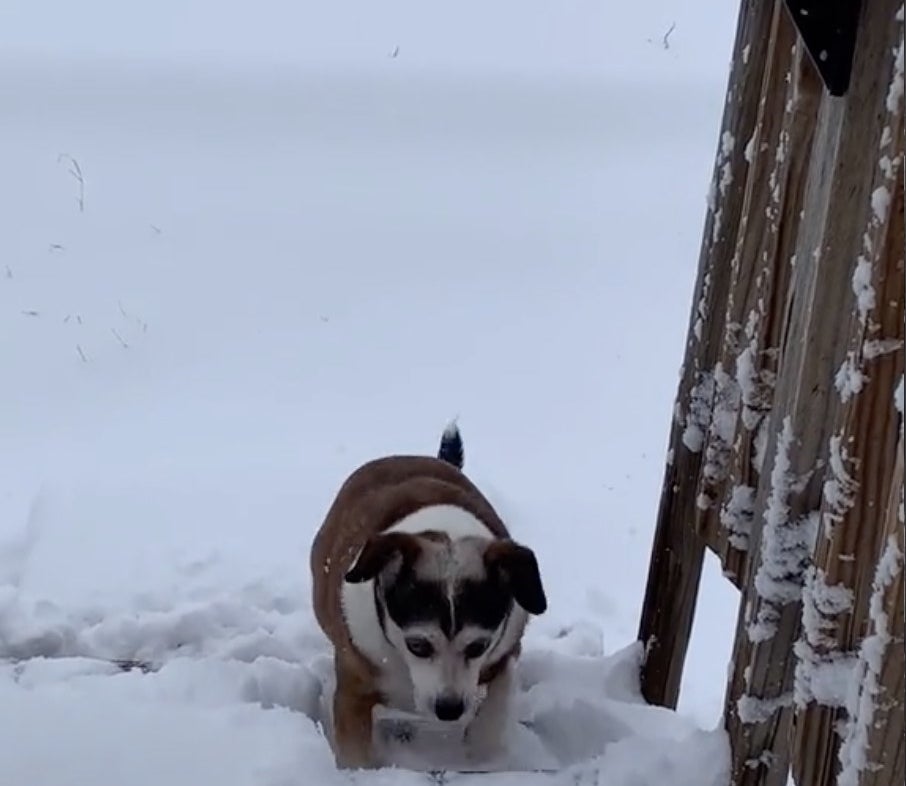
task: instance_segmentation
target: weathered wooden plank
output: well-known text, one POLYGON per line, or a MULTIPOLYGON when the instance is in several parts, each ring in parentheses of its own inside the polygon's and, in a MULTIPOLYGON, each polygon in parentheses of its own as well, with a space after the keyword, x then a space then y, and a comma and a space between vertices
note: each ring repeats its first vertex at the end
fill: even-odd
POLYGON ((848 717, 839 758, 842 765, 837 786, 901 786, 906 780, 906 716, 904 712, 904 678, 906 671, 906 650, 904 646, 904 623, 906 616, 904 605, 904 551, 906 547, 903 510, 904 441, 902 430, 894 476, 898 483, 891 491, 887 506, 885 534, 869 601, 870 626, 860 648, 854 681, 858 689, 847 703, 848 717))
MULTIPOLYGON (((796 262, 787 296, 778 378, 769 426, 765 465, 755 500, 755 528, 751 541, 753 562, 745 588, 746 602, 738 624, 733 673, 727 696, 727 722, 733 744, 733 783, 785 785, 789 761, 788 738, 792 717, 794 660, 789 653, 799 628, 801 595, 817 529, 829 439, 834 435, 840 403, 832 382, 845 357, 851 334, 849 321, 837 318, 850 312, 852 262, 859 256, 866 205, 870 205, 873 167, 869 161, 880 135, 878 112, 872 112, 872 86, 878 77, 876 54, 880 46, 872 17, 859 29, 852 92, 844 99, 822 99, 796 247, 796 262)), ((865 14, 879 14, 877 3, 865 14)), ((807 779, 801 782, 814 786, 818 781, 807 779)))
POLYGON ((873 556, 884 550, 884 510, 892 489, 903 484, 895 473, 899 420, 891 395, 903 372, 904 311, 903 156, 902 23, 895 24, 900 2, 877 2, 865 11, 853 73, 858 99, 845 112, 843 136, 860 142, 850 147, 852 172, 845 182, 858 201, 837 199, 837 220, 829 216, 828 248, 837 253, 852 285, 849 313, 839 319, 849 325, 851 340, 834 382, 841 400, 838 427, 829 441, 821 519, 814 559, 804 590, 803 635, 796 648, 794 777, 799 784, 823 786, 837 783, 838 726, 845 716, 846 677, 854 665, 854 654, 867 628, 876 567, 873 556))
POLYGON ((746 581, 748 545, 763 445, 765 415, 770 408, 782 320, 775 319, 777 302, 784 302, 791 271, 792 242, 796 236, 821 87, 820 80, 802 46, 797 46, 795 29, 780 4, 776 5, 771 35, 771 47, 765 71, 757 125, 745 151, 749 165, 745 203, 732 264, 733 273, 719 368, 731 374, 731 381, 724 384, 724 397, 715 402, 715 421, 724 422, 725 436, 712 429, 706 455, 726 456, 726 463, 713 462, 718 472, 704 468, 698 503, 707 520, 699 525, 720 556, 726 577, 739 587, 746 581), (728 422, 732 417, 734 429, 730 444, 728 422))
POLYGON ((650 703, 674 707, 678 699, 682 670, 691 630, 705 547, 702 540, 688 525, 695 517, 695 490, 701 470, 701 452, 710 420, 713 395, 713 369, 719 349, 730 276, 730 266, 742 204, 745 162, 742 140, 748 140, 754 127, 771 17, 771 6, 758 0, 742 0, 733 59, 705 226, 685 355, 668 450, 668 458, 639 632, 647 650, 641 676, 642 692, 650 703))
POLYGON ((847 700, 847 716, 839 755, 841 768, 836 781, 839 786, 900 786, 906 779, 906 723, 904 719, 904 672, 906 668, 904 645, 904 558, 903 483, 903 433, 901 429, 897 461, 894 473, 896 484, 891 490, 884 514, 886 524, 869 600, 870 623, 856 660, 852 691, 847 700))
POLYGON ((732 456, 740 409, 740 387, 734 373, 736 349, 740 342, 745 303, 762 261, 754 254, 751 239, 763 233, 769 194, 766 172, 769 166, 764 155, 771 137, 779 141, 779 125, 784 112, 785 91, 781 86, 788 70, 791 49, 795 40, 795 31, 790 24, 783 25, 783 10, 780 3, 774 3, 764 67, 762 71, 757 112, 751 138, 740 142, 747 165, 742 193, 742 205, 729 264, 728 294, 722 320, 723 328, 718 355, 712 373, 714 388, 711 416, 703 447, 703 463, 697 491, 695 527, 708 543, 720 543, 720 534, 717 514, 732 456))

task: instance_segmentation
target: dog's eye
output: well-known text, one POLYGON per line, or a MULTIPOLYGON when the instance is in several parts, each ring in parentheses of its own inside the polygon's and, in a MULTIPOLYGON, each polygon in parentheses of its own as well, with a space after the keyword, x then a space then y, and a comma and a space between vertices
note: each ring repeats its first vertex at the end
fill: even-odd
POLYGON ((431 657, 434 653, 434 648, 430 641, 424 638, 418 637, 406 638, 405 644, 408 650, 416 657, 426 659, 431 657))
POLYGON ((465 659, 474 659, 479 657, 485 653, 490 643, 488 639, 478 639, 467 645, 463 652, 465 659))

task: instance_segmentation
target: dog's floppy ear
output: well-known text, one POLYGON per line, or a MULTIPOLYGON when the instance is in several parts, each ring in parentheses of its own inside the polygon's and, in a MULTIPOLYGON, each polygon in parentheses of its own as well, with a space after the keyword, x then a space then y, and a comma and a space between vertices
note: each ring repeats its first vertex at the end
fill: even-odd
POLYGON ((345 576, 345 581, 349 583, 360 583, 372 580, 388 567, 393 559, 400 557, 404 564, 410 564, 418 556, 420 549, 417 539, 412 534, 392 532, 374 536, 367 541, 356 561, 345 576))
POLYGON ((509 539, 501 539, 491 543, 486 550, 484 560, 489 574, 495 575, 511 592, 515 600, 523 609, 531 614, 540 615, 546 611, 547 603, 536 558, 532 550, 509 539))

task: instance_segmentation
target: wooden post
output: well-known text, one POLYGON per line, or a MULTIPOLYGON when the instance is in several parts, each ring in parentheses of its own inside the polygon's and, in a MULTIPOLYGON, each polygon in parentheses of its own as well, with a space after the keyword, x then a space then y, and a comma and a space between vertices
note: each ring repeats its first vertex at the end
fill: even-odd
MULTIPOLYGON (((890 23, 895 13, 892 1, 867 3, 859 31, 851 92, 845 99, 824 98, 821 106, 797 243, 795 267, 788 298, 788 314, 771 419, 766 461, 772 462, 772 482, 760 484, 755 510, 763 513, 763 528, 751 544, 758 549, 745 589, 745 606, 741 613, 728 698, 728 725, 734 745, 733 783, 784 785, 789 760, 788 741, 794 697, 792 645, 799 632, 801 591, 808 575, 813 577, 811 540, 817 535, 825 474, 821 469, 834 464, 828 449, 839 437, 835 426, 841 403, 833 384, 846 360, 851 334, 849 322, 838 317, 849 313, 855 264, 863 239, 864 216, 871 209, 875 154, 882 131, 875 105, 881 106, 879 53, 889 54, 890 23)), ((832 782, 833 770, 820 769, 813 743, 795 759, 800 783, 815 786, 832 782)), ((895 434, 867 402, 862 415, 878 431, 895 434)), ((832 740, 832 726, 817 721, 806 724, 816 738, 832 740)), ((890 435, 870 449, 889 464, 892 448, 890 435)), ((872 536, 862 524, 869 556, 874 553, 872 536)))
POLYGON ((681 674, 690 636, 705 547, 703 540, 687 526, 696 516, 695 498, 687 489, 696 487, 702 466, 702 451, 710 423, 714 383, 714 369, 723 332, 722 316, 726 310, 732 256, 742 208, 746 164, 743 146, 753 133, 771 20, 771 4, 755 0, 742 0, 734 55, 707 217, 685 355, 669 446, 668 460, 639 634, 647 649, 641 676, 642 692, 650 703, 675 707, 678 700, 681 674))
MULTIPOLYGON (((896 22, 901 0, 875 0, 864 7, 853 68, 853 97, 847 100, 836 167, 840 186, 832 198, 825 247, 850 285, 850 304, 840 321, 848 325, 851 339, 835 380, 842 408, 827 448, 827 468, 817 545, 804 592, 803 634, 796 647, 794 779, 804 786, 830 786, 837 782, 838 727, 846 718, 846 678, 855 666, 855 653, 868 628, 877 567, 874 556, 883 559, 892 536, 890 500, 902 487, 902 456, 897 455, 899 419, 892 394, 903 374, 904 308, 906 281, 904 277, 902 41, 904 24, 896 22)), ((903 783, 902 772, 899 779, 875 782, 903 783)))
POLYGON ((725 575, 739 587, 746 582, 755 495, 758 485, 778 364, 788 286, 793 267, 793 256, 821 89, 817 73, 797 41, 796 31, 781 3, 776 3, 755 131, 746 146, 747 172, 745 201, 732 262, 733 275, 720 360, 721 367, 729 376, 725 387, 733 394, 715 402, 716 411, 724 402, 732 401, 733 409, 725 406, 714 415, 727 433, 712 429, 705 455, 727 456, 714 464, 721 472, 705 472, 697 499, 708 543, 720 554, 725 575))

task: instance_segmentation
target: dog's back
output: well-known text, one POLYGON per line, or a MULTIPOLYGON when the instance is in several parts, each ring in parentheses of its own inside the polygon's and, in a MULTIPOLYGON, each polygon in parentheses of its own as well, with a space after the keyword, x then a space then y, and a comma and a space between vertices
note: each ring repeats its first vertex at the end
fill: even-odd
POLYGON ((432 505, 454 505, 472 513, 498 538, 510 537, 507 529, 490 503, 461 470, 463 455, 462 442, 457 429, 453 425, 444 432, 437 458, 426 456, 390 456, 368 462, 353 472, 341 487, 313 542, 311 556, 313 605, 318 623, 335 645, 351 654, 353 646, 344 623, 341 598, 344 579, 360 551, 370 537, 387 529, 405 517, 424 507, 432 505))

